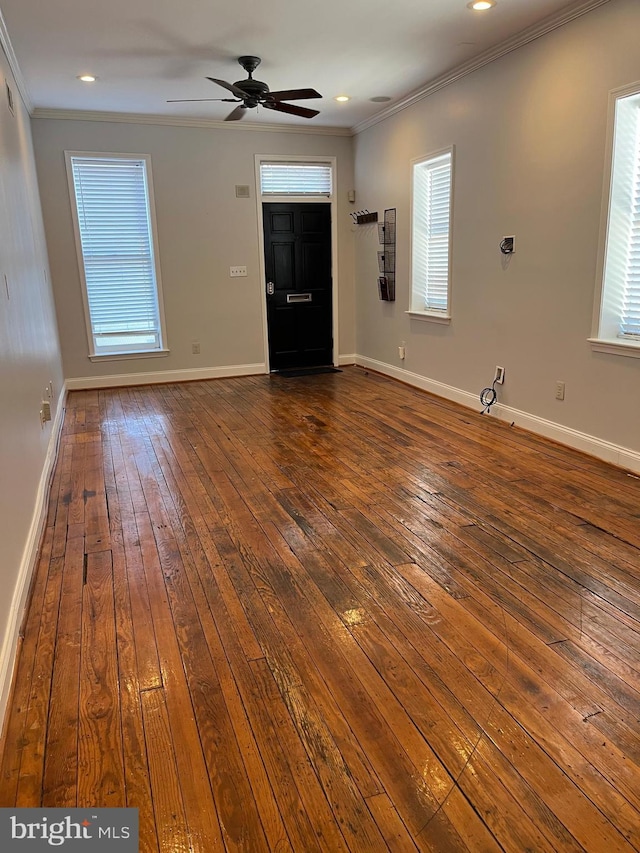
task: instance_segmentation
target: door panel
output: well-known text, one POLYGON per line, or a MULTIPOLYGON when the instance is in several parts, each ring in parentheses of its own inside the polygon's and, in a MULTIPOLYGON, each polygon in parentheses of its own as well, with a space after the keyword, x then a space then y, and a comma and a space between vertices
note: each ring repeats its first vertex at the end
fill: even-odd
POLYGON ((297 351, 297 337, 294 312, 294 306, 288 306, 275 306, 272 312, 270 323, 270 335, 275 335, 278 340, 278 352, 283 356, 286 354, 295 354, 297 351))
POLYGON ((272 233, 283 232, 293 232, 293 213, 273 213, 271 221, 271 227, 272 233))
POLYGON ((271 370, 332 364, 333 354, 332 326, 331 223, 331 206, 325 203, 264 203, 263 210, 266 280, 274 284, 274 294, 267 293, 267 312, 270 366, 271 370))
MULTIPOLYGON (((277 280, 276 284, 277 288, 286 291, 295 289, 295 245, 292 243, 278 243, 274 242, 272 245, 273 265, 274 269, 277 270, 277 280)), ((269 278, 270 281, 274 279, 269 278)))
POLYGON ((305 286, 305 290, 309 289, 322 288, 324 282, 331 280, 331 270, 330 257, 328 265, 324 246, 320 244, 314 243, 302 243, 299 248, 301 256, 301 270, 305 286))
MULTIPOLYGON (((306 210, 301 213, 302 232, 306 234, 323 233, 323 226, 326 218, 321 214, 315 211, 308 211, 306 210)), ((326 209, 326 205, 322 205, 322 209, 326 209)))

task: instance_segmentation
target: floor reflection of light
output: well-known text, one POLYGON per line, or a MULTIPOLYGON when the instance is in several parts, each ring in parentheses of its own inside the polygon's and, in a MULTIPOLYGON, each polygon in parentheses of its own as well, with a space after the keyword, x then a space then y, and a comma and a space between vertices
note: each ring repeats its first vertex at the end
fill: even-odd
POLYGON ((345 623, 350 626, 354 626, 363 623, 367 618, 367 612, 362 608, 353 608, 345 611, 342 616, 345 623))
POLYGON ((436 759, 431 763, 426 763, 422 772, 422 776, 417 778, 417 790, 419 796, 427 807, 432 807, 434 799, 440 806, 444 802, 454 786, 454 781, 446 769, 439 764, 436 759))

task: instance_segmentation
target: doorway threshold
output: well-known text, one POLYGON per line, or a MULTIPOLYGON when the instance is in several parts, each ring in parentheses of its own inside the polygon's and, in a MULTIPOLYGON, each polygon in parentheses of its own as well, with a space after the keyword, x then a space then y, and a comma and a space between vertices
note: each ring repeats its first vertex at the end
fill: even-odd
POLYGON ((319 367, 293 368, 289 369, 283 369, 272 371, 272 375, 281 376, 287 378, 330 373, 338 373, 342 372, 340 369, 329 366, 321 366, 319 367))

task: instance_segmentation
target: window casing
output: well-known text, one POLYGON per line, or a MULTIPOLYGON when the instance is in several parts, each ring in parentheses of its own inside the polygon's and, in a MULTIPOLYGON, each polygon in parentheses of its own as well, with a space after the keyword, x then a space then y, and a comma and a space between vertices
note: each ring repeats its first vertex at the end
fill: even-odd
POLYGON ((453 166, 453 147, 412 163, 412 226, 411 279, 412 283, 410 313, 446 322, 450 317, 451 273, 451 241, 453 166))
POLYGON ((611 136, 610 178, 604 218, 602 259, 599 265, 593 344, 595 349, 640 357, 640 83, 612 95, 613 102, 611 136))
POLYGON ((67 164, 91 358, 160 354, 165 352, 161 291, 150 167, 150 158, 146 155, 136 155, 66 152, 67 164))

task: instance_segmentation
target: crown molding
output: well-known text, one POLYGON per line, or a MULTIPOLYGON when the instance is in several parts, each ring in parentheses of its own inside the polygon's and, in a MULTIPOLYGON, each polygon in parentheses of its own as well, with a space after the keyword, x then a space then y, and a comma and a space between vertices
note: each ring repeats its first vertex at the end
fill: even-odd
POLYGON ((28 89, 17 60, 2 13, 0 8, 0 44, 5 54, 17 87, 25 106, 29 113, 33 113, 33 104, 28 89))
POLYGON ((355 135, 387 119, 399 112, 428 97, 434 93, 509 53, 553 31, 599 7, 611 1, 609 0, 579 0, 581 1, 548 17, 484 52, 427 83, 388 107, 352 127, 351 131, 355 135))
POLYGON ((33 119, 49 119, 78 121, 107 122, 152 125, 250 131, 339 136, 352 136, 352 131, 348 128, 321 126, 300 126, 296 125, 247 122, 238 123, 215 120, 147 114, 72 110, 41 108, 35 108, 31 113, 33 119))
POLYGON ((89 111, 42 108, 34 107, 12 46, 6 26, 0 9, 0 43, 6 55, 18 89, 28 111, 33 118, 84 121, 96 121, 201 128, 337 136, 353 136, 387 119, 449 85, 513 51, 610 2, 610 0, 580 0, 575 4, 548 17, 420 87, 381 111, 351 127, 307 126, 250 122, 234 122, 150 114, 89 111))

